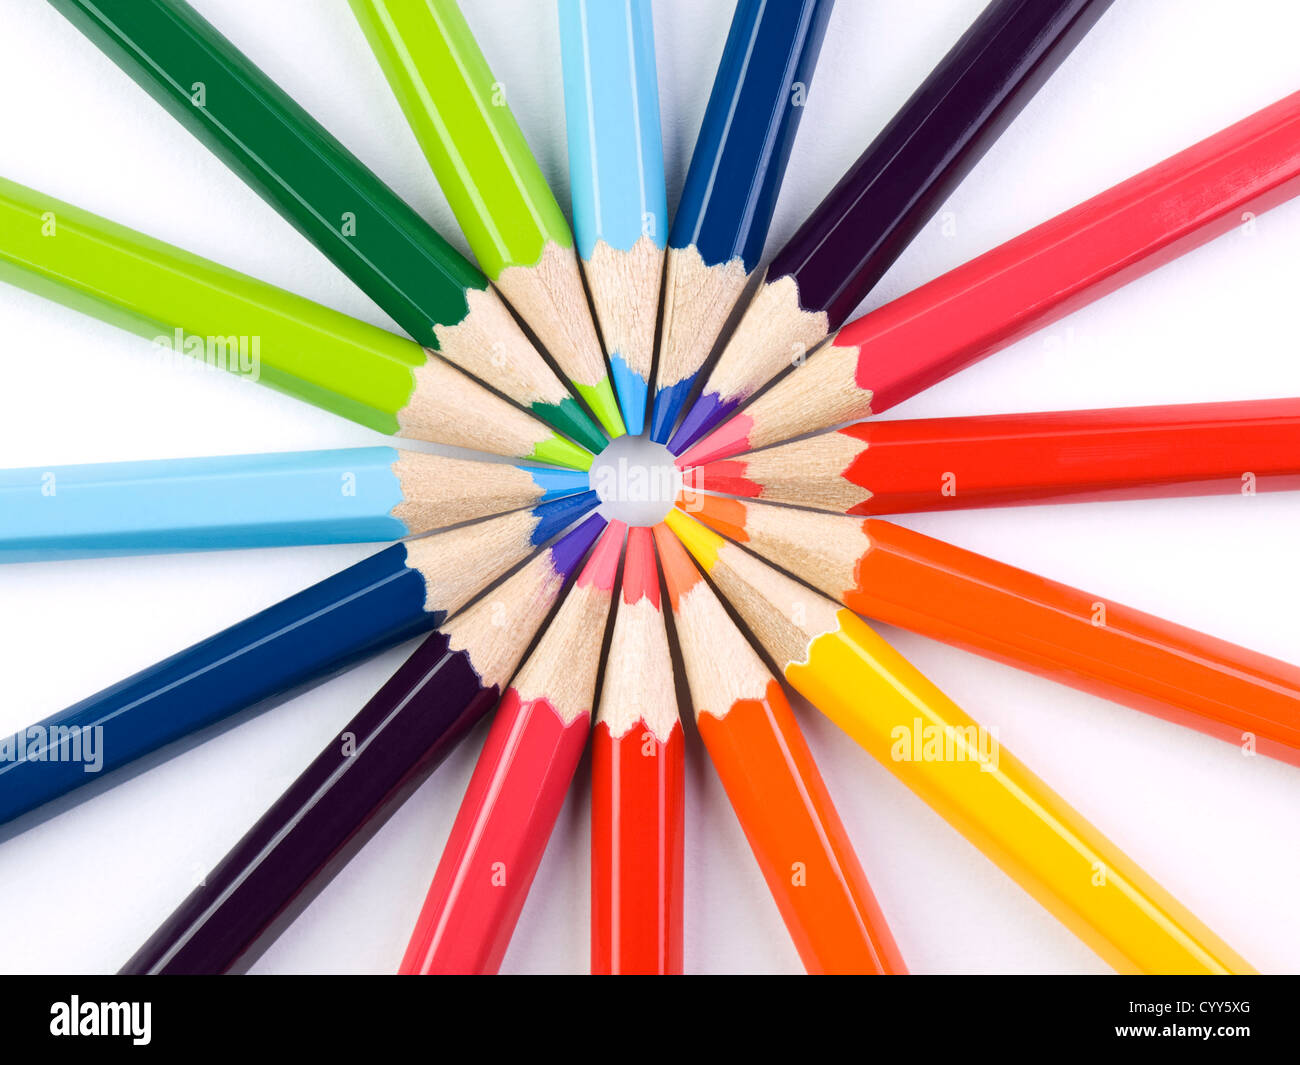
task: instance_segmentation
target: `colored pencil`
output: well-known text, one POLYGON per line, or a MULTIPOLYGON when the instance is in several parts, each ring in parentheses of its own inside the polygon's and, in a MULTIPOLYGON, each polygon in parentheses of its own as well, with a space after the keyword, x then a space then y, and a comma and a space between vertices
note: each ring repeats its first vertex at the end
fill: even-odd
POLYGON ((123 974, 218 974, 249 965, 493 706, 519 658, 553 606, 563 586, 605 524, 595 514, 427 637, 397 672, 331 742, 128 961, 123 974))
POLYGON ((848 734, 1118 971, 1132 973, 1253 973, 1250 965, 999 744, 995 732, 982 728, 852 612, 785 576, 674 508, 665 519, 749 627, 792 687, 848 734))
POLYGON ((760 260, 833 5, 833 0, 738 0, 669 236, 662 333, 650 438, 666 443, 707 359, 760 260))
POLYGON ((498 971, 589 736, 592 707, 603 638, 627 526, 612 521, 545 633, 501 700, 402 961, 401 974, 494 974, 498 971))
POLYGON ((405 202, 184 0, 54 0, 54 6, 157 102, 311 242, 415 340, 523 406, 547 424, 597 452, 606 441, 520 329, 484 275, 455 250, 405 202))
POLYGON ((814 974, 904 974, 907 969, 782 689, 704 581, 677 539, 662 522, 653 528, 699 731, 806 970, 814 974))
POLYGON ((693 468, 686 479, 692 488, 854 515, 882 514, 1056 502, 1081 502, 1300 489, 1300 398, 1266 400, 916 420, 871 421, 693 468))
POLYGON ((31 561, 143 553, 396 540, 523 508, 588 489, 588 475, 578 471, 471 461, 387 447, 101 463, 0 470, 0 561, 31 561))
POLYGON ((795 365, 843 324, 894 261, 1111 4, 1111 0, 993 0, 775 257, 697 400, 668 446, 675 454, 685 450, 781 371, 795 365))
POLYGON ((651 0, 558 0, 574 235, 610 363, 610 370, 627 433, 640 436, 644 429, 668 221, 651 0))
POLYGON ((861 614, 926 635, 1212 735, 1246 749, 1300 765, 1300 668, 879 519, 862 520, 715 497, 700 497, 693 501, 697 518, 861 614))
POLYGON ((0 278, 152 340, 158 355, 186 367, 192 358, 265 384, 378 431, 583 469, 590 467, 591 455, 416 343, 24 187, 0 178, 0 278))
POLYGON ((593 733, 591 816, 591 969, 594 974, 679 974, 683 965, 684 793, 684 741, 678 717, 672 667, 661 603, 652 535, 647 527, 630 529, 621 590, 593 733))
POLYGON ((455 0, 349 0, 354 13, 480 265, 542 343, 612 438, 625 433, 587 301, 569 227, 508 105, 502 84, 493 74, 455 0))
POLYGON ((598 503, 595 493, 589 492, 390 547, 4 740, 0 751, 0 825, 181 738, 222 721, 239 712, 310 685, 362 659, 433 628, 526 555, 598 503), (86 745, 94 746, 98 765, 94 772, 86 769, 86 745))
POLYGON ((1293 94, 841 328, 829 343, 682 457, 696 465, 882 412, 998 350, 1104 296, 1300 193, 1300 93, 1293 94))

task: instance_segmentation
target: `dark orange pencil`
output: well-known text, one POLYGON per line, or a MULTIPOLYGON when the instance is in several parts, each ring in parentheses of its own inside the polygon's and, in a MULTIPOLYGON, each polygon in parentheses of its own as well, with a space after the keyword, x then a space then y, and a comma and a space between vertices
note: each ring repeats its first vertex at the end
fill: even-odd
POLYGON ((1287 663, 923 535, 881 519, 859 519, 698 495, 687 506, 698 519, 863 615, 946 642, 1217 737, 1244 749, 1300 765, 1300 667, 1287 663))
POLYGON ((814 974, 903 974, 907 969, 781 686, 722 607, 681 544, 665 524, 653 528, 700 734, 806 970, 814 974))
POLYGON ((677 974, 683 967, 684 749, 651 532, 643 526, 630 529, 621 592, 593 735, 591 822, 592 836, 591 969, 594 974, 677 974))

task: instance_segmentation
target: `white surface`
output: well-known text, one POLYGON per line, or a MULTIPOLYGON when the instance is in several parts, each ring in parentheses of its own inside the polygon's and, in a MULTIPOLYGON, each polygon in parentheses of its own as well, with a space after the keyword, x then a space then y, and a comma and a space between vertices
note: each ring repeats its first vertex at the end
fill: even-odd
MULTIPOLYGON (((1266 972, 1300 969, 1300 849, 1294 845, 1300 771, 908 634, 889 633, 900 649, 1239 950, 1266 972)), ((1113 7, 947 204, 955 235, 933 220, 868 301, 875 306, 1296 89, 1300 7, 1291 0, 1142 0, 1113 7)), ((405 657, 402 647, 0 845, 0 911, 7 915, 0 967, 9 971, 111 971, 118 967, 405 657)), ((46 4, 5 4, 0 59, 0 173, 377 323, 392 324, 349 282, 46 4)), ((1300 395, 1300 334, 1295 326, 1300 205, 1261 216, 1253 234, 1232 233, 900 407, 900 417, 1300 395)), ((1285 659, 1300 659, 1297 495, 992 510, 906 520, 913 527, 1285 659)), ((11 288, 0 288, 0 466, 373 444, 375 436, 335 417, 229 378, 160 371, 145 342, 11 288)), ((0 732, 8 734, 366 555, 372 548, 353 546, 12 566, 0 573, 0 732)), ((909 964, 916 972, 1107 971, 1097 958, 825 720, 808 710, 801 720, 909 964)), ((776 249, 981 9, 982 0, 842 0, 834 15, 768 245, 776 249)), ((343 0, 199 0, 197 7, 461 248, 464 243, 343 0)), ((259 961, 254 971, 392 971, 397 964, 483 737, 479 729, 259 961)), ((693 730, 688 780, 686 960, 688 971, 798 971, 798 961, 693 730)), ((552 4, 535 0, 466 0, 466 11, 562 204, 568 203, 557 34, 552 4)), ((588 948, 587 764, 583 764, 507 956, 506 971, 585 971, 588 948)), ((655 0, 670 205, 676 201, 730 16, 730 2, 655 0)))

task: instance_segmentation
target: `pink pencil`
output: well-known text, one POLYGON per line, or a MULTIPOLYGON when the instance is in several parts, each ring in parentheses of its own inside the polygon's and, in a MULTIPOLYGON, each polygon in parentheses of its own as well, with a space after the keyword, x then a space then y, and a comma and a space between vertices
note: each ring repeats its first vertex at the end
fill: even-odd
POLYGON ((502 698, 401 965, 403 974, 493 974, 498 971, 588 738, 598 663, 626 526, 612 520, 552 622, 502 698))

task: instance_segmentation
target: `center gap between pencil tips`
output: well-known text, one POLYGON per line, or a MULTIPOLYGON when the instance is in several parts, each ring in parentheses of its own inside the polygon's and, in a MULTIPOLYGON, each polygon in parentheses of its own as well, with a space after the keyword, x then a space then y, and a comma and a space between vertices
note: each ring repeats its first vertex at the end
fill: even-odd
POLYGON ((669 449, 645 437, 624 436, 613 440, 596 458, 590 470, 590 483, 600 500, 599 512, 608 519, 622 521, 631 526, 645 526, 657 524, 671 508, 681 489, 682 478, 669 449))

